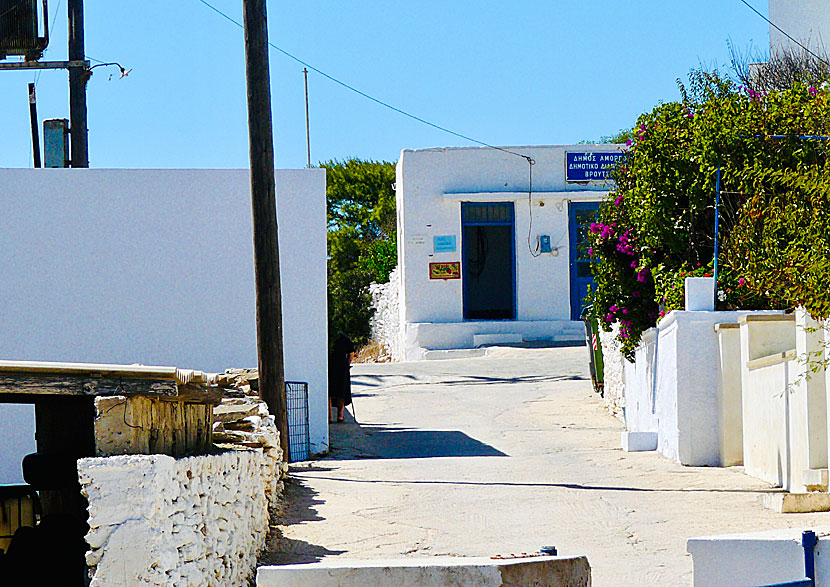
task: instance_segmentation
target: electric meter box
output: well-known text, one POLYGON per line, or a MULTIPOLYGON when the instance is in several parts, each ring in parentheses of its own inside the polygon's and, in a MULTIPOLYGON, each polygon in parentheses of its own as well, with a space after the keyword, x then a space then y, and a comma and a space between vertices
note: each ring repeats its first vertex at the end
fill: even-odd
POLYGON ((550 235, 539 235, 540 251, 542 253, 552 253, 550 235))

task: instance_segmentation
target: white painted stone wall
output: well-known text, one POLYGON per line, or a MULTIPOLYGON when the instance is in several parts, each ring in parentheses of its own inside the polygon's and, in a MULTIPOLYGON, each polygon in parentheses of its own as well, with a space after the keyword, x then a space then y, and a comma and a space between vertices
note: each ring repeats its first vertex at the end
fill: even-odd
MULTIPOLYGON (((830 48, 830 11, 825 0, 769 0, 769 14, 770 20, 800 42, 812 50, 821 54, 830 48)), ((770 26, 770 45, 772 52, 781 47, 802 50, 775 27, 770 26)))
POLYGON ((603 354, 604 376, 604 400, 609 412, 620 420, 625 422, 625 363, 627 362, 620 351, 620 345, 617 339, 618 331, 618 326, 614 325, 610 332, 606 332, 599 328, 599 337, 603 354))
POLYGON ((529 166, 524 158, 490 148, 443 148, 403 151, 397 165, 398 265, 401 269, 401 336, 406 360, 421 359, 425 349, 472 348, 474 334, 521 334, 527 340, 552 340, 570 330, 575 341, 582 331, 581 324, 570 322, 568 202, 601 201, 611 187, 603 183, 575 184, 565 182, 565 151, 618 151, 620 145, 578 145, 573 146, 521 146, 508 149, 533 157, 533 197, 528 200, 529 166), (463 317, 462 280, 429 280, 429 262, 462 262, 461 203, 466 202, 514 202, 515 211, 516 321, 465 321, 463 317), (456 252, 434 252, 433 236, 456 235, 456 252), (539 235, 550 235, 553 253, 533 256, 539 235))
POLYGON ((750 312, 735 312, 673 311, 659 323, 654 334, 646 334, 642 348, 637 350, 636 364, 625 366, 626 430, 630 432, 658 432, 657 450, 663 455, 684 465, 701 466, 718 466, 721 462, 719 432, 720 405, 719 392, 720 373, 718 367, 720 358, 718 341, 714 327, 716 323, 736 323, 739 317, 750 312))
MULTIPOLYGON (((0 298, 4 312, 0 325, 0 359, 169 365, 210 371, 257 366, 253 250, 249 176, 247 170, 208 170, 0 169, 0 252, 0 298)), ((310 437, 313 454, 328 450, 325 170, 277 170, 276 178, 282 284, 286 379, 309 382, 310 437)), ((6 446, 0 446, 0 462, 19 462, 21 454, 6 454, 6 446)), ((0 422, 8 418, 0 405, 0 422)))
POLYGON ((371 321, 371 338, 381 345, 383 356, 395 361, 403 361, 403 352, 401 346, 399 313, 400 270, 396 267, 390 274, 389 281, 383 284, 374 283, 369 286, 374 312, 371 321))
POLYGON ((275 502, 279 491, 279 463, 259 450, 231 450, 221 454, 174 459, 164 455, 124 456, 82 459, 77 463, 83 492, 89 500, 89 523, 87 563, 92 567, 92 587, 115 585, 197 587, 246 585, 255 572, 257 556, 264 546, 269 526, 269 501, 275 502))

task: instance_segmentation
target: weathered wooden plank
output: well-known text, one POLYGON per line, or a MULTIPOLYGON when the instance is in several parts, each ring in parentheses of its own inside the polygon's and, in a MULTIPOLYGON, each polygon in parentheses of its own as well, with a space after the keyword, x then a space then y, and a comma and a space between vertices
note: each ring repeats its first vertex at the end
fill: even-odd
POLYGON ((171 409, 171 427, 173 443, 173 456, 179 457, 184 455, 187 451, 185 413, 185 405, 179 402, 169 402, 171 409))
POLYGON ((178 393, 174 396, 162 397, 159 399, 168 399, 174 401, 193 403, 201 403, 220 404, 225 391, 222 387, 212 386, 205 387, 191 384, 178 384, 178 393))
POLYGON ((114 379, 102 377, 80 376, 53 374, 33 374, 0 372, 0 394, 73 395, 77 396, 140 395, 177 396, 178 390, 176 382, 171 380, 152 380, 114 379))
POLYGON ((205 406, 206 410, 205 422, 206 438, 206 445, 209 451, 211 450, 213 445, 213 440, 212 436, 213 432, 213 425, 214 421, 213 416, 212 406, 205 406))

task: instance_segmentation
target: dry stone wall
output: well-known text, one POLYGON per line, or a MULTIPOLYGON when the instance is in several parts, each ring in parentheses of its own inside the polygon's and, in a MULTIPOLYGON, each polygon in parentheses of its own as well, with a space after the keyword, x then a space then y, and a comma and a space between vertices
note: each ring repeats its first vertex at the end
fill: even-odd
POLYGON ((279 491, 281 465, 262 449, 228 450, 219 454, 174 459, 165 455, 136 455, 81 459, 78 468, 82 491, 89 501, 89 523, 87 563, 91 566, 92 587, 114 585, 245 586, 255 573, 257 555, 264 547, 269 525, 269 502, 274 503, 279 491))
POLYGON ((371 322, 371 338, 378 342, 382 350, 381 358, 388 358, 394 361, 403 361, 403 351, 401 347, 400 319, 399 308, 400 273, 397 267, 390 273, 389 283, 380 284, 374 283, 370 285, 370 291, 374 312, 371 322))

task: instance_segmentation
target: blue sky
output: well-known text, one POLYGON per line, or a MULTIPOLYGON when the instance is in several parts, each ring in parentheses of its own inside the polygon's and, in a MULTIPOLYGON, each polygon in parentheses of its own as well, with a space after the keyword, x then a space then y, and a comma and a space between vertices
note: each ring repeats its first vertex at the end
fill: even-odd
MULTIPOLYGON (((768 49, 768 25, 737 0, 670 2, 664 0, 586 1, 421 0, 406 5, 377 0, 297 2, 269 2, 270 41, 327 73, 401 109, 487 143, 499 145, 564 144, 596 139, 632 125, 639 113, 678 97, 675 80, 700 64, 729 68, 728 40, 741 51, 768 49)), ((87 55, 98 60, 117 61, 134 71, 120 81, 116 69, 97 68, 88 86, 91 167, 235 168, 248 166, 243 32, 196 0, 85 1, 87 55)), ((351 157, 396 160, 401 149, 471 144, 387 110, 309 72, 312 162, 351 157)), ((272 50, 271 75, 277 167, 306 166, 305 121, 302 66, 272 50)), ((34 72, 0 72, 0 167, 31 167, 31 152, 26 85, 37 77, 34 72)), ((67 76, 63 71, 46 71, 37 76, 38 108, 41 119, 68 117, 67 76)), ((66 58, 66 0, 49 0, 49 9, 56 19, 46 60, 66 58)), ((241 0, 207 0, 241 22, 241 0)), ((748 0, 764 14, 768 14, 765 0, 748 0)))

